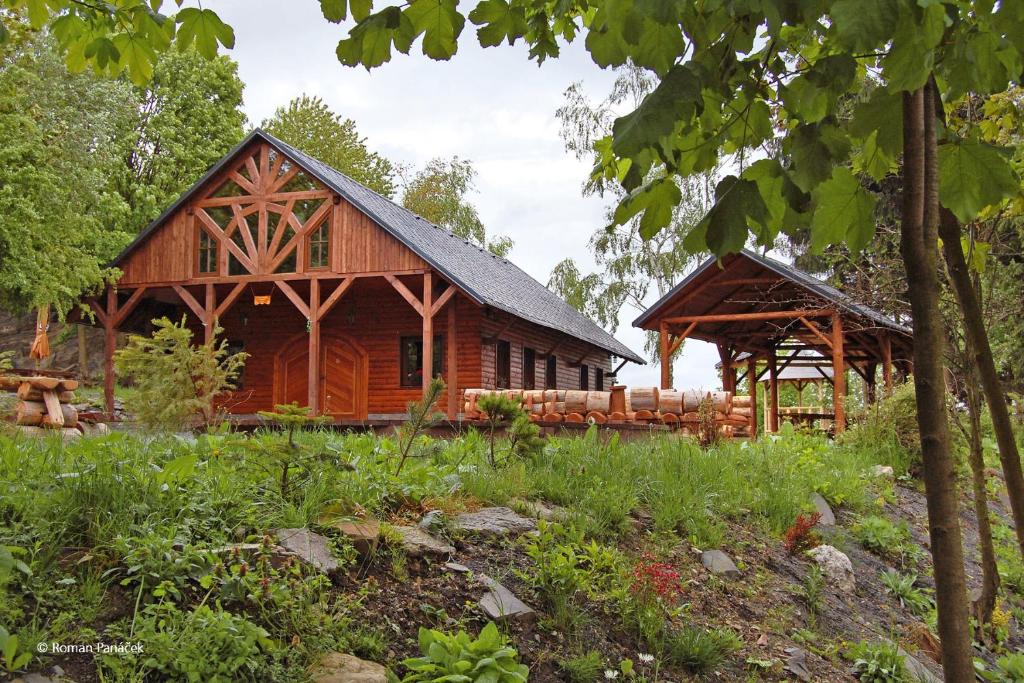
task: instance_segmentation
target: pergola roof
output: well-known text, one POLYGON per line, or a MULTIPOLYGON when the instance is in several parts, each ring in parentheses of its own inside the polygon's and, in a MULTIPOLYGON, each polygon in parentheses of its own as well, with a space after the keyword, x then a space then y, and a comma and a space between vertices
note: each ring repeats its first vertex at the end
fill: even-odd
MULTIPOLYGON (((826 355, 830 353, 827 344, 818 338, 801 319, 823 318, 826 311, 837 313, 841 319, 844 339, 844 350, 850 360, 877 360, 880 355, 878 339, 881 335, 891 339, 894 359, 910 358, 912 329, 853 299, 817 278, 794 267, 747 250, 718 259, 708 259, 633 322, 633 326, 656 331, 667 321, 671 331, 686 330, 684 337, 698 339, 764 358, 771 347, 779 348, 797 335, 806 347, 817 348, 826 355), (697 325, 687 325, 696 317, 704 317, 697 325)), ((827 336, 828 324, 821 328, 827 336)))

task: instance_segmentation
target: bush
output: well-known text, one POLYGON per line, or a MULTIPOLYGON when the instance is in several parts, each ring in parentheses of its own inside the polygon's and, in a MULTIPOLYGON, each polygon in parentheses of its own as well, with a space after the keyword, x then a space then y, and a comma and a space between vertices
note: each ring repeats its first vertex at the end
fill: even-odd
POLYGON ((404 660, 403 665, 411 672, 403 679, 403 683, 488 680, 492 683, 526 683, 529 671, 528 667, 519 663, 516 650, 507 646, 507 641, 499 632, 494 623, 488 623, 475 641, 464 630, 454 635, 421 627, 419 631, 419 646, 423 656, 404 660))
POLYGON ((889 642, 879 643, 862 641, 852 646, 844 656, 853 662, 853 672, 859 681, 866 683, 910 683, 911 679, 907 672, 903 658, 895 644, 889 642))
POLYGON ((921 451, 914 386, 911 381, 895 387, 891 393, 867 409, 863 420, 853 425, 838 440, 843 446, 873 453, 877 464, 886 464, 894 467, 898 474, 903 473, 920 461, 921 451))
POLYGON ((131 334, 127 346, 114 355, 119 374, 131 376, 135 384, 135 391, 131 393, 128 406, 142 425, 152 429, 181 430, 197 419, 207 427, 217 419, 215 400, 232 388, 244 365, 247 353, 229 355, 226 341, 217 342, 215 335, 208 344, 192 345, 192 334, 183 317, 180 325, 162 317, 153 321, 156 330, 152 337, 131 334))
POLYGON ((821 544, 820 536, 813 530, 821 517, 821 512, 815 512, 810 514, 802 513, 797 516, 794 522, 786 531, 784 537, 784 545, 789 554, 797 554, 811 549, 821 544))
POLYGON ((928 614, 935 604, 925 591, 914 587, 917 577, 916 575, 903 575, 895 571, 888 570, 883 573, 881 578, 888 591, 898 598, 901 604, 918 617, 922 617, 928 614))

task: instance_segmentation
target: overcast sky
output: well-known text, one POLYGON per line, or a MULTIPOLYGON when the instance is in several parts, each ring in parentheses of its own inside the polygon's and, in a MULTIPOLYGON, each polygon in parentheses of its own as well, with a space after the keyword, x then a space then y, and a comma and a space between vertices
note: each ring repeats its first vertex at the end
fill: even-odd
MULTIPOLYGON (((605 97, 615 76, 593 64, 579 40, 541 68, 528 59, 524 44, 483 50, 476 41, 475 29, 467 22, 457 55, 449 62, 435 62, 422 55, 418 42, 408 56, 395 53, 392 61, 370 72, 340 65, 334 51, 345 30, 322 19, 317 0, 284 3, 267 0, 224 0, 213 7, 235 30, 236 46, 229 54, 237 61, 245 89, 245 109, 252 125, 257 125, 279 106, 304 93, 321 97, 334 111, 356 122, 369 147, 395 162, 418 167, 434 157, 458 156, 472 161, 478 173, 476 194, 471 197, 489 233, 510 235, 516 243, 509 258, 545 285, 553 266, 565 257, 573 257, 585 272, 595 267, 586 245, 592 233, 604 224, 602 200, 580 194, 590 166, 564 150, 555 113, 569 84, 580 81, 595 100, 605 97)), ((717 352, 708 344, 691 340, 674 367, 676 387, 717 387, 717 352)), ((616 337, 643 356, 643 334, 630 326, 638 311, 625 306, 616 337)), ((619 378, 632 385, 653 385, 659 383, 658 367, 627 364, 619 378)))

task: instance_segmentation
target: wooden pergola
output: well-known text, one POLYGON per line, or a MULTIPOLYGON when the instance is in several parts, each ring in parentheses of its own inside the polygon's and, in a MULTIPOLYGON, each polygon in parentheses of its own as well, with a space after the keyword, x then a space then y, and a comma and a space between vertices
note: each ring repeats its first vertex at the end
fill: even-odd
POLYGON ((768 431, 777 431, 779 372, 788 367, 820 367, 822 358, 830 366, 832 382, 835 432, 845 429, 846 370, 852 370, 865 380, 869 398, 874 398, 877 371, 880 365, 882 380, 887 389, 894 383, 894 372, 904 375, 911 370, 912 336, 911 329, 856 301, 822 281, 789 265, 746 250, 719 260, 710 258, 634 321, 633 326, 660 332, 661 387, 671 387, 671 356, 688 337, 715 344, 720 355, 724 390, 733 392, 744 377, 750 377, 752 410, 750 430, 752 437, 756 431, 756 386, 761 377, 768 373, 768 431), (816 350, 816 359, 808 359, 801 351, 816 350))

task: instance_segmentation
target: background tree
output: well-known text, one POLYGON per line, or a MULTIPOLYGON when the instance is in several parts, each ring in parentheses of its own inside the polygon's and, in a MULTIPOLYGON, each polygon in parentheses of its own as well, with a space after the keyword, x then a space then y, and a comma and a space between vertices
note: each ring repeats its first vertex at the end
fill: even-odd
POLYGON ((109 274, 103 266, 131 237, 110 226, 128 214, 122 198, 109 190, 108 180, 119 162, 116 138, 129 119, 134 102, 130 87, 85 74, 70 75, 47 36, 18 29, 17 38, 5 47, 0 75, 0 307, 17 312, 52 305, 61 315, 67 312, 83 291, 99 285, 109 274))
POLYGON ((401 205, 431 222, 476 245, 502 257, 506 256, 513 246, 513 241, 505 236, 498 236, 490 239, 474 205, 467 200, 467 195, 475 190, 474 183, 476 172, 470 161, 453 157, 449 160, 435 158, 405 183, 401 205))
POLYGON ((162 53, 155 64, 152 80, 134 89, 135 100, 130 121, 118 137, 123 162, 112 177, 113 188, 127 201, 129 210, 121 229, 134 235, 143 229, 229 150, 243 138, 246 117, 242 110, 244 86, 237 73, 237 63, 224 55, 206 60, 194 49, 162 53))
POLYGON ((377 153, 369 150, 365 139, 359 135, 354 121, 335 113, 318 97, 304 95, 292 100, 287 106, 278 108, 272 117, 263 121, 261 126, 270 133, 376 191, 386 197, 392 197, 395 191, 395 169, 390 161, 377 153))

